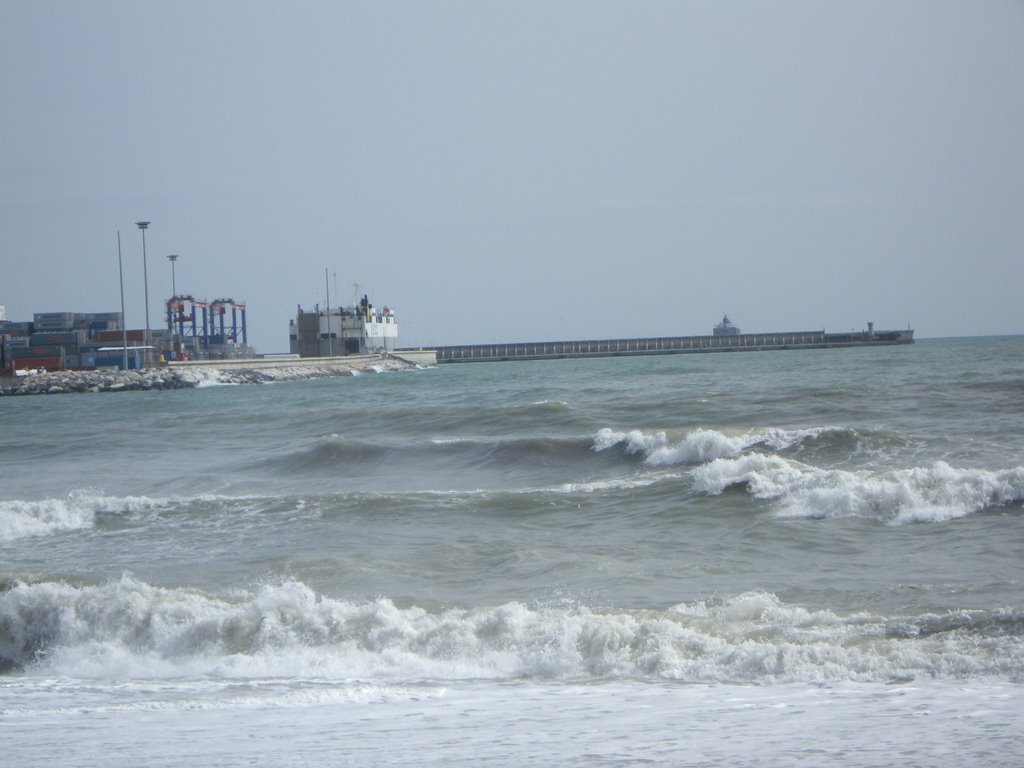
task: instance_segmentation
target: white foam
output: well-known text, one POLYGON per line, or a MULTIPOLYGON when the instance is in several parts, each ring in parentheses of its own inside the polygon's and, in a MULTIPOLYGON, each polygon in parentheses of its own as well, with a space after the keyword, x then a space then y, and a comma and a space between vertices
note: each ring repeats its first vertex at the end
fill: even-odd
POLYGON ((223 679, 284 678, 393 682, 486 679, 647 679, 754 683, 852 681, 878 682, 891 679, 985 677, 1012 679, 1024 670, 1024 648, 1011 630, 1022 618, 1019 612, 964 612, 940 616, 880 617, 866 614, 844 615, 785 604, 769 593, 752 592, 719 601, 682 604, 668 611, 595 611, 583 606, 536 607, 514 602, 499 606, 431 612, 416 607, 400 608, 387 599, 359 602, 323 598, 298 581, 266 586, 255 592, 215 598, 189 590, 156 588, 128 577, 100 586, 76 587, 58 583, 18 584, 0 595, 0 658, 44 673, 96 679, 223 679), (983 643, 974 628, 984 629, 983 643))
POLYGON ((60 678, 63 686, 51 684, 51 688, 67 687, 75 702, 60 706, 14 706, 0 709, 0 717, 13 717, 94 714, 104 715, 137 712, 159 713, 214 712, 227 709, 288 708, 344 704, 374 704, 440 697, 444 694, 444 687, 387 685, 383 686, 364 683, 351 683, 274 679, 224 683, 210 680, 191 681, 171 680, 119 681, 108 697, 103 689, 95 689, 87 696, 73 689, 68 678, 60 678), (109 701, 110 696, 116 697, 117 701, 109 701))
POLYGON ((593 449, 599 452, 621 445, 627 454, 643 454, 645 464, 652 466, 667 466, 681 464, 694 464, 737 455, 755 446, 762 445, 776 451, 781 451, 836 428, 822 427, 802 430, 788 430, 773 428, 748 431, 731 435, 716 430, 698 429, 689 433, 680 441, 671 444, 664 430, 650 434, 637 430, 622 432, 606 428, 599 431, 594 439, 593 449))
POLYGON ((31 501, 13 500, 0 502, 0 541, 10 541, 28 537, 43 536, 61 532, 92 528, 95 523, 96 516, 103 513, 128 514, 155 508, 165 504, 164 500, 141 497, 111 497, 89 491, 74 491, 64 498, 55 498, 31 501))
POLYGON ((440 692, 359 702, 333 701, 257 706, 227 697, 222 708, 175 706, 173 687, 142 693, 89 683, 75 691, 80 699, 93 694, 116 696, 125 703, 112 712, 102 707, 63 710, 46 707, 53 695, 45 685, 20 687, 6 698, 17 705, 4 710, 5 691, 0 688, 0 713, 5 719, 5 764, 21 766, 54 764, 54 735, 59 733, 59 750, 89 768, 120 768, 125 765, 191 768, 197 766, 403 765, 508 768, 592 765, 708 766, 800 766, 835 765, 852 768, 894 764, 1014 766, 1024 764, 1024 692, 1019 685, 995 682, 923 682, 911 684, 749 685, 679 685, 608 681, 599 685, 536 681, 508 684, 477 681, 446 687, 440 692), (169 741, 168 734, 189 736, 169 741))
POLYGON ((715 495, 734 485, 745 484, 755 497, 774 501, 777 516, 794 518, 834 518, 853 517, 870 518, 897 524, 921 522, 942 522, 966 516, 986 509, 1024 500, 1024 466, 1003 470, 957 469, 940 460, 931 466, 881 472, 820 469, 776 456, 751 454, 729 459, 718 460, 694 470, 694 490, 715 495))
POLYGON ((623 445, 626 453, 631 454, 641 453, 648 454, 653 450, 665 446, 667 442, 666 433, 662 431, 652 434, 647 434, 639 430, 624 432, 615 431, 609 428, 602 428, 594 438, 593 450, 599 452, 604 451, 619 445, 623 445))
POLYGON ((221 386, 233 386, 234 382, 222 380, 221 371, 215 368, 205 367, 192 367, 188 368, 178 368, 178 374, 184 380, 193 383, 197 388, 201 388, 221 386))
POLYGON ((670 475, 664 474, 659 475, 645 474, 622 478, 615 478, 603 480, 586 482, 566 483, 554 489, 541 489, 549 492, 569 494, 584 493, 598 493, 604 491, 625 490, 646 487, 668 480, 678 479, 682 476, 675 474, 670 475))

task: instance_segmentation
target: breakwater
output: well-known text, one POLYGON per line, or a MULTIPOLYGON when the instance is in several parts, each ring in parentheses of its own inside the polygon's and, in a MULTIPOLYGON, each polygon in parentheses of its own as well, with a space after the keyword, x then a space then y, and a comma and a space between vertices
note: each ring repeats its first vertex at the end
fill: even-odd
POLYGON ((167 369, 156 368, 140 371, 105 370, 101 371, 59 371, 0 379, 0 395, 24 395, 63 394, 81 392, 109 392, 178 389, 193 387, 197 384, 167 369))
POLYGON ((828 333, 824 331, 800 331, 794 332, 618 339, 440 346, 436 350, 437 364, 499 361, 513 361, 570 358, 726 352, 834 348, 909 344, 913 343, 913 329, 838 333, 828 333))
POLYGON ((413 368, 415 364, 393 357, 370 355, 346 358, 298 359, 284 361, 252 360, 208 361, 176 364, 140 370, 59 371, 0 379, 0 396, 53 394, 167 390, 222 384, 249 384, 355 375, 413 368))

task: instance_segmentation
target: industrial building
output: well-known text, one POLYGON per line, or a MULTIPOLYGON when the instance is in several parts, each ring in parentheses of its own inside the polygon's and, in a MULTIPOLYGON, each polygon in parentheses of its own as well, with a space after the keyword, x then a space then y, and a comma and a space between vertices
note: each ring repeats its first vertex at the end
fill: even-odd
POLYGON ((367 354, 394 351, 398 337, 398 326, 394 310, 386 306, 381 309, 376 309, 365 294, 358 305, 346 307, 330 307, 322 310, 318 305, 312 311, 305 311, 299 306, 296 318, 289 321, 289 333, 290 353, 304 357, 326 357, 356 354, 367 354))

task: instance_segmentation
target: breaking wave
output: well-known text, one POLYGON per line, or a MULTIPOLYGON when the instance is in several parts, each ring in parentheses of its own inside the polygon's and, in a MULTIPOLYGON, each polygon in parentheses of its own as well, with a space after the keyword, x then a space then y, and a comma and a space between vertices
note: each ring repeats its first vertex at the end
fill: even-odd
POLYGON ((986 510, 1024 501, 1024 466, 1003 470, 957 469, 942 461, 929 466, 880 472, 821 469, 773 455, 749 454, 738 457, 716 460, 694 470, 694 491, 716 495, 733 486, 744 485, 754 497, 774 501, 777 516, 794 518, 869 518, 891 523, 943 522, 986 510))
POLYGON ((532 678, 570 680, 641 679, 752 683, 952 679, 984 677, 1020 680, 1024 674, 1024 613, 1009 609, 888 617, 864 613, 845 615, 786 604, 770 593, 755 591, 725 599, 681 604, 665 611, 597 611, 581 606, 536 607, 513 602, 494 607, 437 611, 399 607, 387 599, 359 602, 325 598, 298 582, 269 585, 252 592, 215 597, 184 589, 160 589, 127 577, 100 586, 76 586, 55 582, 13 585, 0 595, 0 668, 84 678, 225 678, 282 677, 386 682, 532 678))
POLYGON ((61 532, 93 528, 98 515, 130 515, 164 506, 166 501, 139 496, 111 497, 87 491, 74 491, 64 498, 55 498, 31 501, 13 500, 0 502, 0 542, 47 535, 61 532))
POLYGON ((846 431, 828 427, 799 430, 769 429, 750 431, 732 436, 715 430, 698 429, 691 432, 678 442, 672 443, 664 431, 647 433, 637 430, 623 432, 606 428, 599 431, 594 440, 593 449, 599 453, 621 445, 626 454, 642 454, 645 465, 654 466, 666 466, 680 464, 694 464, 737 455, 753 447, 763 447, 775 451, 782 451, 825 434, 846 431))

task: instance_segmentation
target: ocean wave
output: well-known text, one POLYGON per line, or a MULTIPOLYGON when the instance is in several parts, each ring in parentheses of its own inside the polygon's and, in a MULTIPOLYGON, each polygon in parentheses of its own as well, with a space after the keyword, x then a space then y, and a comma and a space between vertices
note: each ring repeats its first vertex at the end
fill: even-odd
POLYGON ((544 410, 559 411, 568 410, 570 406, 565 400, 541 400, 539 401, 534 401, 530 403, 530 408, 538 408, 544 410))
POLYGON ((558 462, 586 462, 593 458, 588 439, 573 437, 525 436, 517 437, 471 436, 431 437, 410 443, 399 443, 370 440, 331 433, 314 442, 305 444, 264 460, 259 464, 263 468, 289 476, 296 474, 320 474, 327 470, 336 471, 339 466, 352 467, 364 464, 376 466, 385 459, 395 466, 407 461, 417 468, 433 462, 439 466, 469 468, 491 465, 526 468, 558 462))
POLYGON ((957 469, 940 460, 931 466, 883 471, 821 469, 773 455, 750 454, 733 458, 716 460, 694 470, 694 490, 699 493, 719 494, 729 487, 745 485, 753 496, 775 502, 777 516, 792 518, 868 518, 896 524, 947 521, 1024 500, 1024 466, 1003 470, 957 469))
POLYGON ((665 474, 661 475, 645 474, 628 477, 569 483, 562 484, 556 488, 543 488, 536 491, 528 490, 523 493, 588 494, 610 491, 628 490, 647 487, 667 482, 678 481, 682 476, 678 474, 665 474))
POLYGON ((789 430, 774 428, 747 431, 741 434, 729 435, 716 430, 698 429, 691 432, 678 442, 671 442, 664 431, 649 433, 637 430, 623 432, 606 428, 600 430, 594 438, 593 450, 600 452, 619 446, 628 454, 642 454, 645 465, 654 466, 667 466, 681 464, 696 464, 727 457, 735 456, 754 447, 762 446, 776 452, 786 450, 806 441, 817 438, 827 433, 845 433, 849 431, 831 427, 821 427, 799 430, 789 430))
POLYGON ((529 606, 514 602, 495 607, 434 611, 399 607, 386 599, 358 602, 324 598, 297 581, 265 586, 254 592, 215 597, 184 589, 160 589, 126 577, 100 586, 74 586, 53 582, 17 585, 0 595, 0 667, 79 678, 117 679, 292 678, 385 682, 537 678, 563 680, 645 679, 751 683, 906 680, 918 677, 946 679, 989 677, 1017 680, 1024 675, 1023 616, 1019 610, 960 611, 942 615, 884 617, 865 613, 849 615, 785 604, 769 592, 751 592, 720 600, 681 604, 666 611, 595 611, 583 606, 529 606))
POLYGON ((165 500, 149 498, 144 496, 112 497, 89 491, 74 491, 64 498, 54 498, 30 501, 20 500, 0 501, 0 542, 8 541, 94 527, 98 515, 130 515, 160 507, 166 504, 165 500))
POLYGON ((258 465, 261 469, 288 477, 298 474, 318 474, 327 471, 336 471, 339 466, 357 466, 363 464, 375 464, 385 459, 393 448, 382 441, 373 441, 335 433, 329 433, 316 440, 281 450, 259 461, 258 465))
POLYGON ((709 429, 694 430, 675 443, 664 432, 620 431, 602 429, 595 436, 530 434, 439 434, 408 442, 369 439, 364 436, 329 433, 316 440, 291 446, 259 462, 262 468, 288 477, 336 471, 340 465, 350 470, 363 465, 376 467, 385 460, 389 466, 411 465, 419 470, 428 465, 461 472, 488 467, 497 467, 510 472, 560 467, 570 476, 590 475, 599 468, 618 466, 616 447, 628 456, 637 455, 645 468, 661 468, 700 463, 741 454, 749 450, 779 452, 799 449, 827 435, 835 438, 827 442, 847 456, 851 449, 848 443, 858 437, 850 430, 823 427, 800 430, 760 429, 732 435, 709 429))

